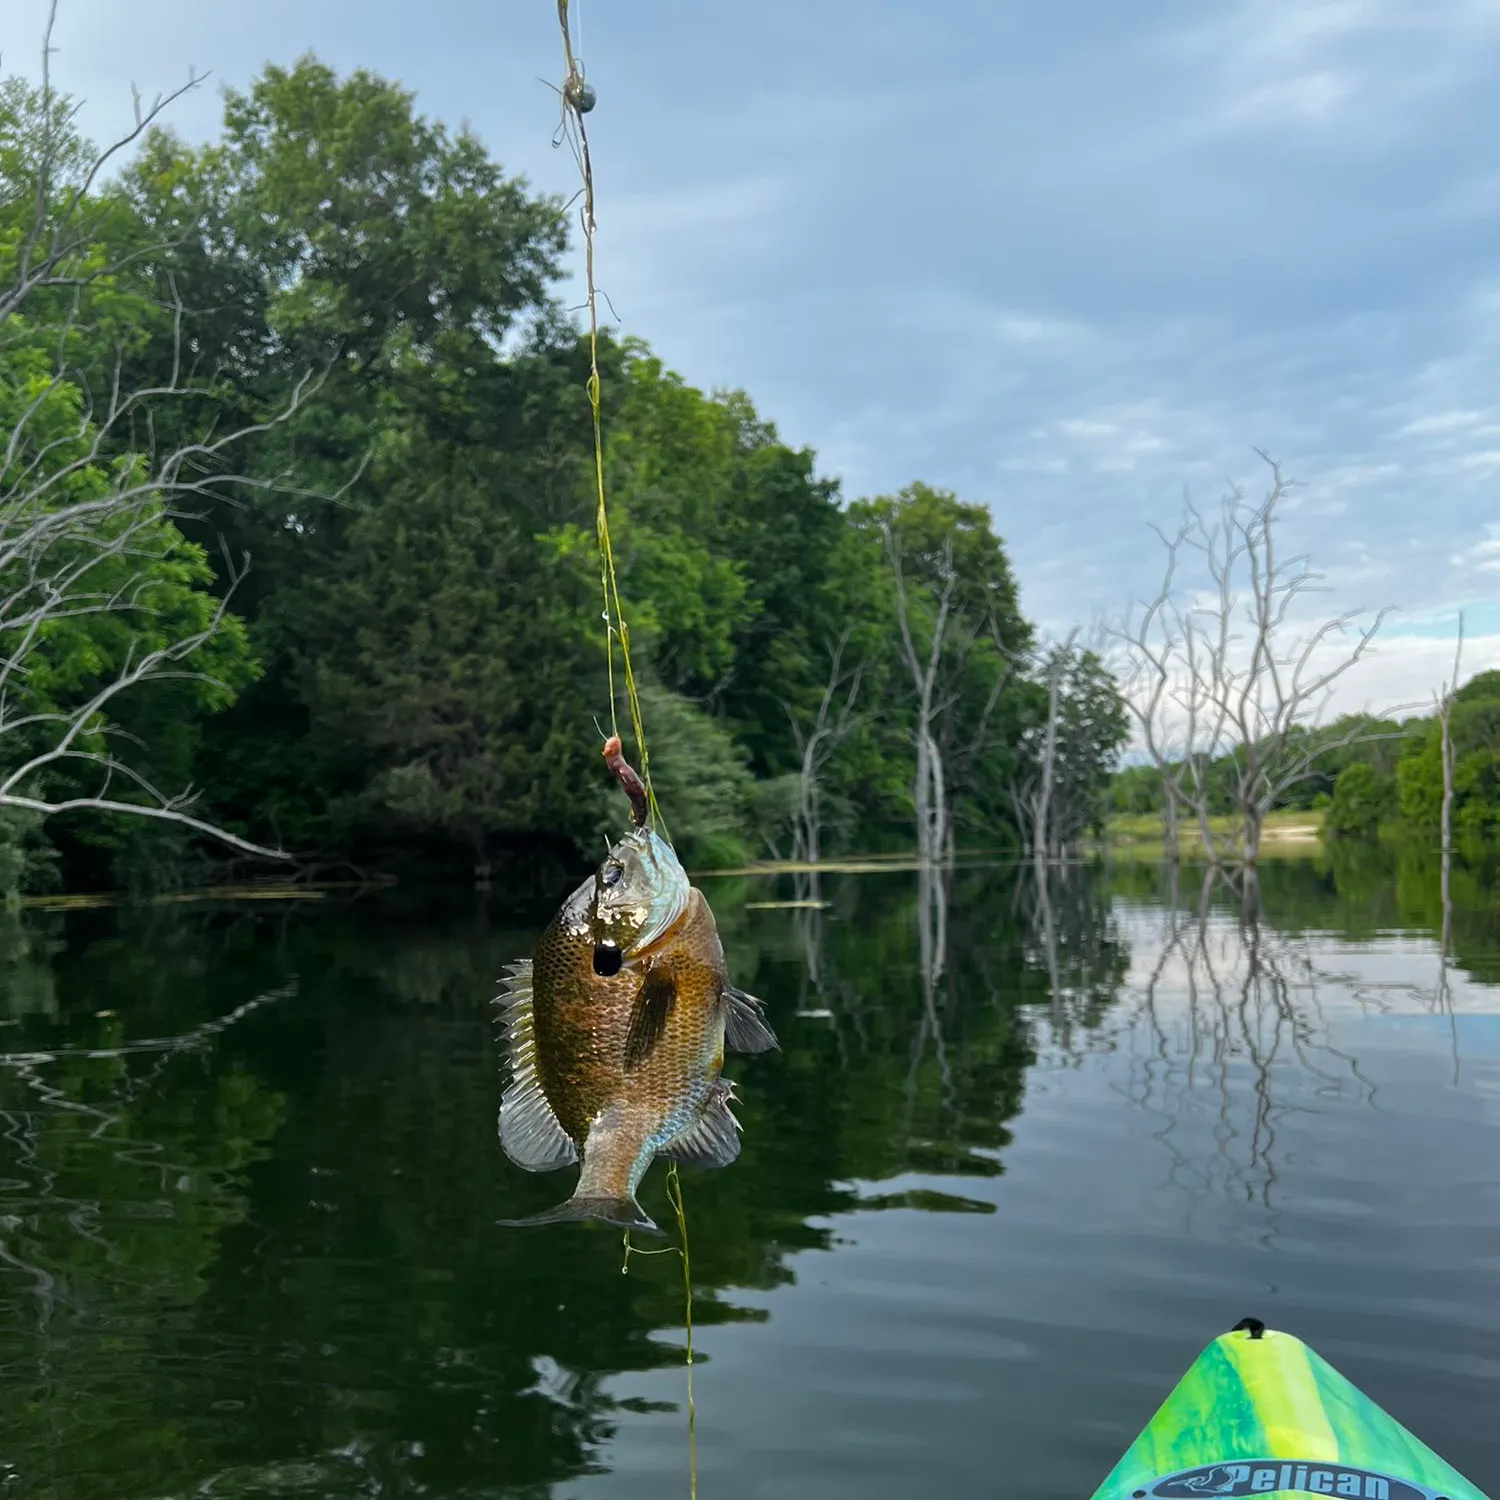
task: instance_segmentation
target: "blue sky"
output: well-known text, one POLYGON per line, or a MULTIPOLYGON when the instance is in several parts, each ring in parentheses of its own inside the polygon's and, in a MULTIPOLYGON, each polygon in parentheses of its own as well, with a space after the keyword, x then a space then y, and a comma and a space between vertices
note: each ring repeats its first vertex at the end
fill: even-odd
MULTIPOLYGON (((1058 630, 1149 593, 1160 567, 1150 521, 1171 524, 1185 488, 1212 503, 1230 477, 1258 487, 1262 446, 1300 480, 1285 536, 1328 576, 1327 610, 1397 604, 1378 655, 1346 681, 1342 707, 1424 699, 1448 668, 1456 610, 1467 609, 1467 669, 1500 665, 1500 88, 1500 0, 1058 0, 1054 3, 758 0, 582 0, 580 49, 600 98, 590 122, 599 195, 599 277, 622 321, 695 384, 743 386, 791 442, 812 444, 849 495, 887 491, 917 477, 990 505, 1015 560, 1027 610, 1058 630)), ((310 49, 341 70, 362 64, 410 85, 425 113, 474 126, 505 165, 546 190, 574 190, 571 156, 551 148, 561 54, 553 2, 285 0, 62 0, 55 71, 99 136, 128 115, 131 82, 149 95, 200 67, 214 76, 172 116, 193 137, 215 128, 219 87, 310 49)), ((8 0, 0 26, 4 68, 33 71, 45 0, 8 0)))

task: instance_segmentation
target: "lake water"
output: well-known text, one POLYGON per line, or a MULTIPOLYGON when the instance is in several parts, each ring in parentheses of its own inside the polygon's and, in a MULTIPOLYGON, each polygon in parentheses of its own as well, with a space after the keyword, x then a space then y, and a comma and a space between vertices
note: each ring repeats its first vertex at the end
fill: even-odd
MULTIPOLYGON (((1236 894, 1146 868, 1054 871, 1045 894, 1013 869, 961 869, 944 883, 901 873, 707 882, 736 979, 766 999, 783 1051, 730 1063, 743 1098, 744 1154, 721 1173, 683 1172, 694 1276, 698 1491, 707 1500, 1085 1499, 1201 1346, 1249 1313, 1302 1336, 1484 1489, 1500 1492, 1500 912, 1476 881, 1457 878, 1445 962, 1434 872, 1286 862, 1266 868, 1259 921, 1245 924, 1236 894)), ((623 1261, 618 1232, 574 1226, 518 1233, 494 1225, 565 1197, 572 1174, 524 1175, 498 1151, 494 980, 540 929, 463 893, 27 914, 0 932, 0 1493, 68 1500, 202 1496, 653 1497, 688 1494, 681 1262, 672 1254, 623 1261)), ((670 1214, 658 1165, 642 1197, 659 1220, 670 1214)))

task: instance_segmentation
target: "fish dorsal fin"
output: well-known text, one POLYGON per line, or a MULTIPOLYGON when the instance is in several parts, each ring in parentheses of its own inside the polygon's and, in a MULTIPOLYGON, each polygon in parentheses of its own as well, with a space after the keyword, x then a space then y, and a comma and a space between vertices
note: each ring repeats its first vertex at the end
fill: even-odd
POLYGON ((547 1101, 537 1077, 533 1012, 532 962, 528 959, 509 966, 499 999, 505 1010, 505 1044, 511 1067, 511 1078, 502 1096, 499 1119, 500 1142, 508 1157, 521 1168, 539 1173, 577 1163, 579 1153, 547 1101))
POLYGON ((777 1048, 779 1043, 764 1017, 763 1001, 731 985, 726 985, 724 992, 726 1007, 726 1021, 725 1040, 728 1047, 738 1052, 752 1054, 777 1048))
POLYGON ((702 1168, 726 1167, 738 1157, 740 1150, 740 1126, 728 1107, 732 1096, 732 1086, 724 1080, 717 1080, 713 1086, 708 1103, 696 1123, 670 1141, 658 1154, 676 1162, 702 1168))
POLYGON ((634 1070, 644 1062, 661 1038, 676 997, 675 975, 669 965, 656 964, 648 968, 636 997, 625 1045, 624 1066, 627 1071, 634 1070))

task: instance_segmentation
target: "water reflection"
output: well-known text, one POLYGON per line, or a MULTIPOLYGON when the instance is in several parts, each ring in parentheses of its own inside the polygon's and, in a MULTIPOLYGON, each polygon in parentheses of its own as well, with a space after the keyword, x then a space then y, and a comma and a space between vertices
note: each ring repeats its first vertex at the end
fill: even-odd
MULTIPOLYGON (((1458 1082, 1426 1083, 1419 1037, 1395 1069, 1368 1019, 1440 1012, 1465 1027, 1495 1005, 1500 931, 1456 869, 1446 930, 1438 874, 1332 863, 1266 870, 1258 902, 1189 870, 999 869, 711 884, 732 971, 768 1002, 784 1051, 738 1060, 746 1149, 733 1171, 684 1175, 692 1230, 704 1487, 721 1496, 857 1493, 881 1500, 984 1482, 1002 1423, 1012 1493, 1086 1494, 1153 1403, 1177 1362, 1273 1272, 1241 1256, 1277 1254, 1276 1285, 1348 1269, 1338 1218, 1413 1193, 1446 1228, 1442 1247, 1410 1242, 1382 1275, 1429 1275, 1434 1257, 1478 1262, 1500 1208, 1493 1184, 1500 1069, 1481 1054, 1458 1082), (1109 1307, 1158 1307, 1153 1342, 1112 1351, 1109 1307), (1416 1145, 1443 1152, 1444 1169, 1414 1167, 1416 1145)), ((173 907, 6 919, 0 974, 0 1423, 16 1492, 48 1496, 657 1494, 683 1479, 681 1280, 671 1257, 621 1266, 611 1233, 505 1234, 492 1221, 554 1202, 558 1184, 512 1170, 493 1140, 499 1066, 490 998, 503 963, 528 948, 537 928, 473 905, 380 898, 327 909, 173 907)), ((1431 1316, 1425 1377, 1456 1421, 1479 1400, 1442 1361, 1473 1360, 1491 1316, 1450 1265, 1473 1331, 1431 1316)), ((1487 1433, 1475 1423, 1470 1454, 1449 1453, 1483 1483, 1487 1433)), ((654 1174, 646 1207, 666 1212, 654 1174)))
POLYGON ((1316 946, 1307 935, 1281 931, 1267 924, 1239 881, 1205 870, 1193 901, 1164 905, 1139 921, 1138 953, 1145 971, 1119 1023, 1141 1034, 1149 1045, 1131 1075, 1131 1097, 1138 1107, 1162 1120, 1157 1139, 1174 1159, 1169 1182, 1196 1191, 1223 1185, 1270 1207, 1278 1169, 1278 1127, 1309 1085, 1322 1096, 1352 1088, 1357 1099, 1373 1102, 1376 1087, 1361 1071, 1358 1060, 1333 1042, 1322 1008, 1321 993, 1337 976, 1319 969, 1316 946), (1195 1161, 1178 1145, 1184 1112, 1201 1108, 1204 1085, 1216 1095, 1218 1114, 1210 1160, 1195 1161))

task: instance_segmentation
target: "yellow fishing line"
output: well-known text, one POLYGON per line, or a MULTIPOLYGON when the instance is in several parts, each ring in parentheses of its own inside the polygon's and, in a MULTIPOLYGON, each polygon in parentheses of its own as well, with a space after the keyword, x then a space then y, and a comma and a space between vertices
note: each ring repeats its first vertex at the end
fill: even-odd
POLYGON ((695 1407, 693 1388, 693 1326, 692 1315, 693 1297, 688 1236, 684 1202, 676 1162, 670 1162, 667 1175, 667 1190, 677 1217, 682 1262, 685 1308, 686 1358, 686 1394, 688 1414, 690 1500, 696 1500, 696 1452, 695 1407))
POLYGON ((685 1306, 685 1351, 689 1444, 690 1500, 696 1500, 696 1412, 693 1385, 693 1326, 692 1315, 693 1297, 689 1246, 685 1208, 676 1161, 668 1163, 667 1182, 668 1196, 675 1213, 679 1235, 679 1245, 650 1250, 642 1249, 633 1244, 629 1230, 624 1231, 621 1275, 628 1274, 631 1255, 648 1255, 679 1254, 682 1262, 685 1306))
MULTIPOLYGON (((593 104, 573 49, 569 25, 569 0, 557 0, 566 71, 562 92, 565 128, 576 133, 575 155, 583 178, 582 222, 584 231, 586 300, 589 319, 590 369, 587 387, 592 417, 596 495, 596 528, 600 552, 611 726, 618 737, 613 642, 618 639, 628 707, 652 824, 670 844, 670 837, 654 794, 638 689, 629 652, 629 632, 619 592, 607 512, 598 343, 597 297, 594 273, 594 185, 584 115, 593 104)), ((676 1216, 683 1273, 685 1311, 690 1500, 696 1500, 696 1415, 693 1388, 693 1343, 691 1266, 685 1209, 676 1162, 668 1164, 667 1189, 676 1216)), ((622 1273, 628 1272, 631 1254, 665 1253, 635 1250, 626 1231, 622 1273)))
POLYGON ((589 319, 590 369, 587 387, 592 417, 596 495, 596 529, 601 559, 601 582, 606 630, 611 727, 618 734, 613 641, 618 640, 631 726, 636 743, 652 824, 671 842, 654 793, 637 683, 629 651, 629 631, 619 592, 607 511, 601 405, 601 377, 598 360, 598 323, 594 260, 596 226, 594 184, 584 114, 593 101, 573 51, 568 16, 569 0, 557 0, 566 71, 562 93, 565 129, 575 137, 574 151, 583 180, 582 224, 584 233, 586 301, 589 319))

